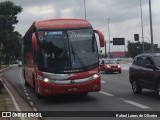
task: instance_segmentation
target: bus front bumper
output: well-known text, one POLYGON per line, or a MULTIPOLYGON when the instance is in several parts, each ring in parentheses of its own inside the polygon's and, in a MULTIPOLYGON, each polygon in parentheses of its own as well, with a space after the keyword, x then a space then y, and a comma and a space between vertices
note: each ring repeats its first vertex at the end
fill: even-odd
POLYGON ((80 80, 82 81, 77 80, 73 80, 69 82, 68 81, 62 82, 62 81, 58 84, 49 82, 49 83, 43 81, 39 81, 39 85, 38 92, 41 96, 51 96, 55 95, 70 94, 76 94, 85 93, 89 92, 100 91, 101 87, 100 76, 99 76, 95 79, 89 80, 85 82, 86 81, 80 80))

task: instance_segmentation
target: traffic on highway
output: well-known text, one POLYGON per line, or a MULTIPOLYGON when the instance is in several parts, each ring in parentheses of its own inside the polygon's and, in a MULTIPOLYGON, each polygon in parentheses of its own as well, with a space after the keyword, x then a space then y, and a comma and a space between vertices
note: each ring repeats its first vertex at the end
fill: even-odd
POLYGON ((146 1, 144 0, 113 0, 83 0, 49 0, 37 2, 38 1, 2 0, 0 2, 0 118, 4 119, 37 120, 80 120, 84 119, 89 120, 122 120, 125 118, 128 120, 136 120, 139 118, 143 120, 159 120, 160 114, 160 58, 159 35, 160 28, 159 25, 159 16, 158 11, 160 11, 160 0, 153 0, 151 6, 151 0, 146 1), (152 14, 154 19, 152 22, 152 14))
MULTIPOLYGON (((102 89, 98 92, 90 92, 89 94, 85 95, 80 94, 62 95, 47 97, 40 99, 36 97, 36 93, 33 89, 32 87, 24 87, 24 80, 22 72, 22 68, 15 65, 11 68, 5 71, 4 73, 4 77, 15 87, 17 91, 28 103, 32 103, 32 107, 38 111, 47 111, 51 112, 55 111, 62 111, 62 116, 64 115, 65 117, 64 111, 70 111, 74 113, 73 111, 103 111, 101 112, 108 111, 140 111, 138 112, 147 111, 159 111, 160 109, 158 105, 159 103, 159 97, 157 96, 157 92, 151 90, 145 89, 143 89, 143 93, 140 94, 142 95, 133 94, 131 86, 129 80, 129 68, 131 65, 131 63, 125 63, 121 64, 120 64, 122 68, 122 73, 120 74, 116 73, 112 73, 106 74, 103 70, 101 73, 101 83, 102 89)), ((90 113, 87 114, 91 114, 88 119, 92 119, 94 115, 90 113)), ((54 117, 45 117, 46 120, 50 120, 54 117)), ((65 118, 67 119, 73 119, 74 117, 70 115, 70 117, 65 118)), ((59 118, 60 120, 60 116, 56 116, 57 120, 59 118)), ((133 120, 136 119, 134 117, 129 119, 133 120)), ((104 115, 99 117, 103 117, 105 115, 101 113, 100 115, 104 115)), ((79 117, 75 119, 81 119, 80 115, 79 117)), ((95 120, 97 117, 94 117, 95 120)), ((108 119, 108 116, 107 118, 104 119, 108 119)), ((114 116, 113 119, 115 119, 114 116)))

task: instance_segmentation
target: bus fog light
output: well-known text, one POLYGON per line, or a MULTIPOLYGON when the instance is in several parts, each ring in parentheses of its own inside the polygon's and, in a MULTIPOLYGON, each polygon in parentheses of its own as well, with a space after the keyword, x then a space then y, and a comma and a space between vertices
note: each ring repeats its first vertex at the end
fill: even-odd
POLYGON ((44 88, 44 91, 48 93, 51 91, 47 88, 44 88))
POLYGON ((49 82, 49 79, 48 78, 44 78, 45 83, 46 82, 49 82))
POLYGON ((98 87, 97 83, 96 85, 93 86, 93 90, 97 89, 98 87))

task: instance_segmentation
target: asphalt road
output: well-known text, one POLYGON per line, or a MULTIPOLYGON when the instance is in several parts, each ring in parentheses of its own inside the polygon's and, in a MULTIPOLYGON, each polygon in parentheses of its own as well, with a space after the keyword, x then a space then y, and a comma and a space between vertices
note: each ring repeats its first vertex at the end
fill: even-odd
MULTIPOLYGON (((79 95, 71 95, 51 97, 40 99, 38 99, 35 95, 35 93, 31 87, 28 87, 24 90, 23 86, 24 82, 21 72, 21 68, 16 66, 15 66, 10 69, 9 69, 3 73, 6 79, 15 87, 17 91, 20 95, 22 97, 31 104, 32 104, 37 111, 160 111, 160 98, 158 98, 155 91, 147 90, 143 90, 143 93, 140 95, 136 95, 132 92, 130 82, 129 84, 128 75, 128 65, 123 64, 122 67, 124 68, 121 74, 108 74, 102 73, 102 88, 100 92, 96 92, 90 93, 89 94, 85 96, 79 95)), ((108 120, 120 120, 125 118, 118 118, 100 117, 102 118, 96 117, 82 117, 84 118, 82 119, 93 120, 97 120, 101 119, 108 120)), ((54 119, 59 120, 60 119, 77 120, 81 120, 82 118, 80 117, 70 117, 64 118, 63 116, 61 117, 55 117, 54 119)), ((137 118, 127 118, 127 120, 137 120, 137 118)), ((54 118, 52 118, 47 117, 43 119, 47 120, 51 120, 54 118)), ((152 118, 140 118, 145 120, 147 119, 149 120, 152 118)), ((156 119, 158 120, 158 118, 153 118, 154 120, 156 119)))

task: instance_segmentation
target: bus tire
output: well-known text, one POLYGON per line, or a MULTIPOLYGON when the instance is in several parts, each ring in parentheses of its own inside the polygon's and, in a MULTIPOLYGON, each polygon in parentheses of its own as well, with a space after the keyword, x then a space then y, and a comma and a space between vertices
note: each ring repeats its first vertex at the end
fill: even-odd
POLYGON ((88 95, 88 92, 83 92, 85 93, 80 94, 85 96, 88 95))
POLYGON ((25 70, 23 68, 23 75, 24 79, 26 79, 25 74, 25 70))
POLYGON ((28 87, 29 85, 29 84, 25 79, 25 86, 28 87))
POLYGON ((24 83, 27 88, 29 86, 29 83, 26 81, 25 70, 23 70, 23 75, 25 82, 26 83, 24 83))
POLYGON ((43 96, 36 92, 36 95, 38 99, 42 99, 43 97, 43 96))

